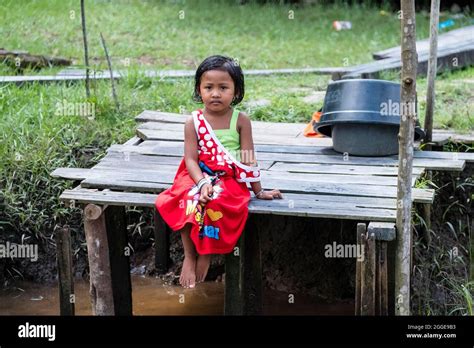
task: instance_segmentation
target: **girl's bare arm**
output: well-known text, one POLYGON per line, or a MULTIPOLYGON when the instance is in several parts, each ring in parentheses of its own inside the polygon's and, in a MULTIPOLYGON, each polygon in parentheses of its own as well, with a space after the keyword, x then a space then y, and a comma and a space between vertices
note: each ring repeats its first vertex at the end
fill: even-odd
MULTIPOLYGON (((241 112, 239 116, 238 122, 238 126, 240 130, 241 158, 241 162, 246 165, 251 166, 257 165, 254 147, 252 132, 251 122, 249 117, 245 113, 241 112)), ((264 199, 283 198, 279 190, 274 190, 266 192, 262 192, 262 187, 260 182, 251 182, 252 191, 256 194, 261 194, 257 197, 264 199)))
POLYGON ((197 184, 204 176, 198 164, 198 141, 194 126, 193 118, 189 117, 185 123, 185 132, 184 151, 184 155, 186 167, 191 177, 197 184))
MULTIPOLYGON (((202 171, 198 163, 198 141, 194 126, 193 118, 189 117, 185 123, 185 140, 184 144, 185 160, 186 167, 191 177, 197 185, 200 180, 204 178, 202 171)), ((203 185, 200 192, 200 197, 199 199, 201 203, 205 203, 210 200, 213 193, 213 189, 212 185, 208 183, 203 185)))

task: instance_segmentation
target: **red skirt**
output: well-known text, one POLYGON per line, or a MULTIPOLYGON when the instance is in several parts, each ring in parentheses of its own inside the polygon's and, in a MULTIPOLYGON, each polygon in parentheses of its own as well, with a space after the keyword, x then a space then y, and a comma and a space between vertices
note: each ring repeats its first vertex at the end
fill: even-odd
POLYGON ((195 183, 189 174, 183 158, 178 169, 172 186, 158 195, 155 204, 156 208, 164 220, 173 231, 179 231, 187 224, 191 224, 191 231, 190 236, 199 254, 226 254, 233 250, 244 229, 248 214, 248 203, 251 197, 245 182, 237 182, 234 176, 224 172, 219 176, 213 176, 214 198, 204 206, 198 202, 199 196, 197 192, 195 183))

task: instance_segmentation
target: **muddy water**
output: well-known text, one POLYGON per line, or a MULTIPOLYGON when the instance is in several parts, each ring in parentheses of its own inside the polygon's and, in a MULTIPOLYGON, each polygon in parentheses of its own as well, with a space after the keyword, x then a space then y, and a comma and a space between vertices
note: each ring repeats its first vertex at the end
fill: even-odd
MULTIPOLYGON (((134 315, 222 315, 224 300, 224 282, 207 282, 199 284, 195 289, 186 289, 176 286, 168 285, 158 278, 138 276, 132 276, 132 289, 133 311, 134 315)), ((54 285, 42 285, 25 282, 19 282, 14 289, 0 291, 0 315, 59 315, 58 287, 54 285)), ((354 304, 350 301, 334 304, 320 304, 310 298, 296 294, 289 299, 287 294, 274 291, 266 291, 264 295, 265 300, 264 307, 264 314, 271 315, 353 315, 354 304)), ((92 315, 89 296, 89 283, 82 280, 75 280, 75 293, 76 301, 75 305, 76 315, 92 315)))

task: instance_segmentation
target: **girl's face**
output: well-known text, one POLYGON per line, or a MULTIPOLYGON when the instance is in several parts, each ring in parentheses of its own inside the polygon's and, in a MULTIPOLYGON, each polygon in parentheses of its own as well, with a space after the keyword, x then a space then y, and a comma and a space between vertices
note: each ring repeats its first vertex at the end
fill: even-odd
POLYGON ((202 75, 200 83, 199 92, 207 110, 210 110, 216 112, 227 110, 232 102, 234 97, 235 89, 234 83, 228 72, 219 70, 209 70, 202 75))

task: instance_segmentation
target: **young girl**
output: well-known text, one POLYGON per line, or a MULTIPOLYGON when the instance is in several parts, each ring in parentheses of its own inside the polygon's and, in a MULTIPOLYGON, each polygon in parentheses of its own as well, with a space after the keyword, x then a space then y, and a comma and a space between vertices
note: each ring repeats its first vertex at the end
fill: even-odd
POLYGON ((244 77, 240 66, 231 58, 216 55, 206 58, 197 69, 195 77, 194 100, 204 103, 204 110, 195 110, 185 123, 184 157, 176 174, 173 185, 158 196, 155 205, 165 222, 175 231, 180 231, 184 249, 184 259, 179 283, 185 288, 193 288, 196 282, 204 281, 209 267, 211 254, 223 254, 231 252, 236 244, 244 228, 248 214, 248 205, 250 195, 247 183, 251 185, 253 191, 257 199, 266 199, 283 198, 279 190, 264 191, 260 183, 260 174, 255 157, 250 118, 246 114, 231 107, 240 103, 244 96, 244 77))

